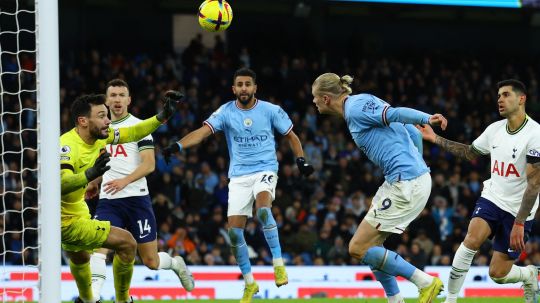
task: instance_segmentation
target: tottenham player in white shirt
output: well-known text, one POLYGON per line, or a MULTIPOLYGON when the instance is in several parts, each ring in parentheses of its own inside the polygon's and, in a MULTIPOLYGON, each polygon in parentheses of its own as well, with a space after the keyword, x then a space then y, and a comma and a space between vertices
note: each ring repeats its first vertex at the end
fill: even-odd
MULTIPOLYGON (((131 232, 137 242, 138 253, 144 264, 151 269, 170 269, 178 275, 183 287, 190 292, 194 286, 193 278, 181 256, 172 257, 167 253, 157 251, 157 226, 145 176, 154 171, 155 167, 154 147, 152 136, 149 135, 138 142, 127 143, 115 145, 107 145, 107 151, 111 154, 110 169, 103 175, 99 201, 95 218, 99 220, 110 221, 111 225, 126 229, 131 232)), ((112 123, 115 127, 134 125, 140 120, 128 113, 128 107, 131 102, 128 85, 124 80, 114 79, 107 84, 106 95, 106 103, 110 110, 112 123)), ((94 297, 98 301, 105 278, 107 249, 102 248, 93 253, 91 258, 92 286, 94 297)), ((87 197, 97 194, 97 182, 90 185, 87 191, 87 197)))
POLYGON ((525 114, 526 90, 524 84, 517 80, 510 79, 498 82, 498 107, 500 115, 506 119, 492 123, 470 146, 445 139, 435 134, 429 126, 418 127, 421 131, 425 140, 430 141, 457 156, 471 160, 482 155, 491 155, 491 178, 485 181, 481 196, 478 200, 465 238, 455 254, 449 279, 447 303, 457 302, 457 298, 475 254, 483 243, 489 238, 493 238, 493 254, 489 269, 489 275, 494 282, 501 284, 523 282, 525 302, 538 302, 538 269, 532 265, 521 267, 514 265, 514 261, 525 248, 525 243, 531 230, 534 215, 538 207, 538 194, 540 190, 540 125, 525 114))

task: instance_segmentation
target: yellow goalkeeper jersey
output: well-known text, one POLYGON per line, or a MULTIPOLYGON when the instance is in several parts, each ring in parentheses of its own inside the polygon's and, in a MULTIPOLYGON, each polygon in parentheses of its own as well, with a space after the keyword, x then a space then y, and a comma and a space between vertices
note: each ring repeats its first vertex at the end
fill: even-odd
POLYGON ((98 157, 101 149, 108 144, 114 144, 130 142, 139 140, 151 133, 161 125, 155 116, 130 127, 114 129, 109 128, 109 137, 106 139, 97 140, 91 145, 85 143, 79 135, 75 128, 63 134, 60 138, 61 189, 62 187, 61 204, 61 216, 62 226, 68 225, 74 220, 81 218, 90 218, 89 210, 84 198, 85 191, 88 181, 86 178, 85 171, 94 165, 95 161, 98 157))

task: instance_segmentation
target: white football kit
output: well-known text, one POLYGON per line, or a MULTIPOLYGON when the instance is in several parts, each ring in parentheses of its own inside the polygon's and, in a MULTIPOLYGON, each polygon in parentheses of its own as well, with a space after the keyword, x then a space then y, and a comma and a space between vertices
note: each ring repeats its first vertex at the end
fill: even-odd
MULTIPOLYGON (((149 135, 137 142, 133 142, 114 145, 109 144, 105 147, 111 155, 108 165, 112 167, 103 176, 102 184, 106 184, 106 182, 124 177, 130 174, 140 165, 141 161, 139 151, 154 148, 153 139, 151 135, 149 135)), ((149 194, 146 178, 144 177, 130 183, 121 191, 113 195, 105 193, 104 190, 105 186, 101 186, 100 199, 114 199, 137 196, 144 196, 149 194)), ((114 127, 125 127, 135 125, 141 120, 130 114, 118 121, 113 122, 114 127)))
MULTIPOLYGON (((516 130, 512 132, 508 129, 507 120, 502 120, 495 122, 488 126, 484 132, 472 143, 472 147, 478 152, 484 155, 490 154, 491 160, 490 173, 491 171, 491 178, 485 181, 481 196, 489 200, 503 210, 508 212, 515 216, 519 210, 527 183, 526 169, 527 165, 527 157, 540 158, 540 125, 535 121, 527 116, 523 124, 516 130)), ((527 220, 532 220, 538 207, 538 196, 535 204, 527 220)))

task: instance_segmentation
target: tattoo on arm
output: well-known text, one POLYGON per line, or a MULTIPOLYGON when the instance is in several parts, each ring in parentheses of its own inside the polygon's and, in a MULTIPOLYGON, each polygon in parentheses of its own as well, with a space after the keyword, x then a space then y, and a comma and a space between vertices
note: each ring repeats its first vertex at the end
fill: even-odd
POLYGON ((517 215, 515 221, 520 223, 524 223, 529 215, 535 203, 537 197, 540 190, 540 162, 532 164, 532 170, 528 170, 527 175, 527 186, 523 196, 521 205, 517 215))
POLYGON ((478 157, 480 155, 473 149, 472 145, 468 145, 453 141, 444 138, 440 136, 436 136, 435 143, 440 146, 445 150, 449 152, 458 157, 464 158, 468 160, 472 160, 478 157))

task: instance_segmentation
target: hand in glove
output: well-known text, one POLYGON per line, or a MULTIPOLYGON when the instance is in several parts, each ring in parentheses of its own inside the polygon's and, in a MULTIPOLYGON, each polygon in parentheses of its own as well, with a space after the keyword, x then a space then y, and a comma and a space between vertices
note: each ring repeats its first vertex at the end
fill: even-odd
POLYGON ((302 175, 306 177, 310 175, 314 172, 314 170, 313 166, 307 163, 306 162, 304 157, 299 157, 296 159, 296 163, 298 167, 298 168, 302 175))

